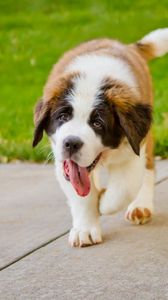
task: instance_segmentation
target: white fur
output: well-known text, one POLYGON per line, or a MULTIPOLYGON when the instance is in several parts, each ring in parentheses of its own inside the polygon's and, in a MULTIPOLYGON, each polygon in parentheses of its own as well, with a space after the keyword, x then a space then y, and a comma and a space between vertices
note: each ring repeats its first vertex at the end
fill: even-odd
POLYGON ((131 88, 135 90, 137 86, 137 83, 130 66, 123 60, 119 58, 106 55, 85 54, 85 55, 78 56, 67 68, 66 71, 68 72, 72 72, 76 71, 82 73, 86 75, 86 79, 82 90, 86 95, 87 97, 87 93, 92 91, 94 93, 99 85, 100 85, 101 80, 108 76, 112 78, 112 79, 116 79, 126 84, 131 88))
POLYGON ((158 29, 154 31, 151 32, 144 37, 142 38, 140 42, 144 44, 149 44, 147 43, 153 44, 155 51, 155 56, 158 57, 163 55, 167 53, 168 51, 168 28, 164 28, 162 29, 158 29))

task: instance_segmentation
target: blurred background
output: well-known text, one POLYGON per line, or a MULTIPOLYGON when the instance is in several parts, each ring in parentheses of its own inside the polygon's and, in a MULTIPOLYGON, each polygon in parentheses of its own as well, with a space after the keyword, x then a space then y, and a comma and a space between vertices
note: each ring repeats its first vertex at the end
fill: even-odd
MULTIPOLYGON (((65 51, 77 45, 81 42, 94 38, 103 37, 115 38, 127 43, 130 43, 139 39, 149 32, 157 28, 168 27, 168 4, 167 0, 136 0, 125 0, 121 1, 115 0, 70 0, 37 0, 33 1, 29 0, 8 0, 0 2, 0 162, 6 162, 18 160, 43 161, 49 160, 49 145, 46 137, 36 150, 31 148, 33 132, 33 109, 36 101, 42 94, 42 89, 52 66, 63 53, 65 51)), ((153 76, 155 96, 154 119, 154 123, 153 130, 155 138, 155 154, 164 157, 168 157, 168 56, 150 62, 150 68, 153 76)))

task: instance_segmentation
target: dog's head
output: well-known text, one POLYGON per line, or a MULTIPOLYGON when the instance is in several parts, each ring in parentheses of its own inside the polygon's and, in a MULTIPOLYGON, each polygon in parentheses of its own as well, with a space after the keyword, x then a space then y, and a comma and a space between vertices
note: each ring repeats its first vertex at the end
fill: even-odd
POLYGON ((80 172, 84 172, 84 169, 91 170, 99 159, 101 153, 107 149, 117 149, 124 139, 126 137, 136 155, 139 155, 141 141, 145 138, 151 123, 151 109, 149 105, 140 103, 136 101, 134 95, 128 87, 122 83, 116 81, 109 78, 105 78, 96 86, 93 78, 89 78, 83 74, 74 74, 65 75, 65 76, 59 79, 48 98, 46 96, 37 104, 34 117, 35 125, 35 130, 33 146, 36 146, 42 138, 44 129, 51 139, 53 150, 56 158, 64 164, 64 170, 75 167, 66 164, 65 162, 69 161, 73 162, 80 168, 80 172))

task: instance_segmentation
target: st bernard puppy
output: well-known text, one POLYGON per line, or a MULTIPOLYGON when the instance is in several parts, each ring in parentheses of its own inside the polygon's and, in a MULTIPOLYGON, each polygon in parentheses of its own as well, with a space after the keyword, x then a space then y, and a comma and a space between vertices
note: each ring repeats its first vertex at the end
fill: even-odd
POLYGON ((71 246, 81 247, 102 242, 102 237, 100 225, 100 215, 107 214, 112 214, 127 206, 125 218, 134 224, 143 224, 149 221, 153 213, 154 180, 153 141, 150 130, 152 119, 152 107, 153 99, 151 78, 147 64, 148 60, 162 55, 168 52, 168 28, 153 31, 135 44, 125 45, 117 41, 109 39, 100 39, 87 42, 66 53, 53 68, 44 89, 42 99, 37 103, 34 116, 35 128, 33 147, 37 145, 42 138, 44 129, 49 136, 54 154, 57 178, 68 200, 73 220, 73 224, 69 237, 69 242, 71 246))

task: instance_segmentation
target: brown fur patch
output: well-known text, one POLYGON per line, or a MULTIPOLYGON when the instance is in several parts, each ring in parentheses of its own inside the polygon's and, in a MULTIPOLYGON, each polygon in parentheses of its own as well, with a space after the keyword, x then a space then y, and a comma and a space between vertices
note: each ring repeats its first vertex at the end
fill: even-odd
POLYGON ((126 217, 126 219, 137 225, 140 224, 144 224, 151 220, 152 215, 151 211, 147 208, 142 208, 138 207, 134 209, 133 210, 133 211, 127 213, 125 217, 126 217))
POLYGON ((150 218, 151 217, 151 213, 149 209, 148 208, 144 208, 144 215, 146 218, 150 218))
POLYGON ((138 51, 146 60, 150 60, 154 58, 155 56, 155 52, 154 45, 149 43, 147 44, 143 44, 142 42, 138 42, 134 45, 136 46, 138 51))
POLYGON ((140 148, 140 144, 146 136, 149 130, 152 120, 151 105, 139 102, 135 95, 130 88, 123 84, 115 80, 115 81, 108 78, 104 83, 102 89, 104 93, 106 99, 109 103, 110 107, 112 107, 116 113, 118 117, 121 126, 123 130, 135 153, 139 155, 140 148))
POLYGON ((63 75, 59 77, 53 78, 52 81, 48 81, 45 87, 44 93, 43 97, 45 101, 49 101, 51 106, 54 106, 56 101, 60 99, 61 96, 66 95, 66 91, 72 89, 73 85, 73 79, 81 75, 77 72, 71 72, 73 73, 68 73, 63 75))
POLYGON ((146 168, 149 169, 154 169, 154 158, 153 154, 154 150, 154 143, 153 138, 151 130, 148 134, 147 138, 146 151, 146 168))

